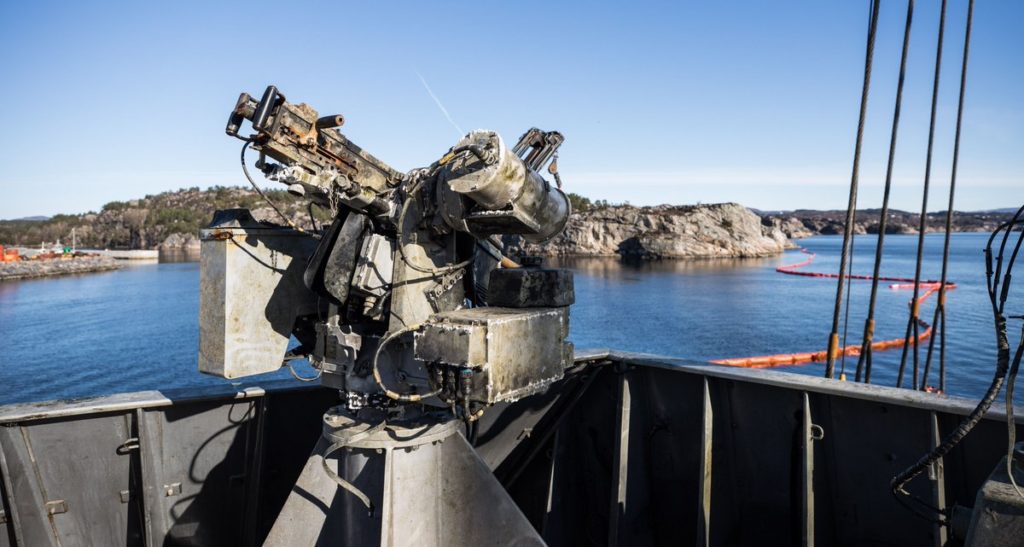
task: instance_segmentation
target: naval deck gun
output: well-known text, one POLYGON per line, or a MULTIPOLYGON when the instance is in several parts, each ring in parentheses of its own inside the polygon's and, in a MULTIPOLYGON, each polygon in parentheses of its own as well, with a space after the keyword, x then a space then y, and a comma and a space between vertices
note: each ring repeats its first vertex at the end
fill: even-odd
POLYGON ((525 267, 502 255, 499 235, 514 234, 539 244, 561 233, 571 212, 555 166, 563 135, 532 128, 511 148, 496 132, 479 130, 468 133, 431 165, 402 174, 360 148, 339 131, 343 115, 320 116, 311 106, 289 102, 273 85, 257 100, 243 92, 230 114, 225 133, 243 141, 242 168, 256 189, 244 155, 250 148, 260 154, 255 165, 266 177, 331 213, 331 224, 322 230, 303 229, 281 213, 285 226, 256 221, 247 210, 220 211, 202 235, 199 370, 229 379, 274 371, 298 358, 308 359, 324 386, 338 390, 342 401, 324 415, 323 436, 268 539, 268 544, 307 544, 334 527, 354 544, 375 542, 385 528, 393 535, 403 521, 411 541, 427 530, 445 530, 458 545, 471 540, 471 531, 489 529, 480 521, 460 532, 453 520, 468 522, 464 515, 446 514, 405 501, 397 507, 392 500, 426 499, 453 509, 465 502, 508 504, 508 500, 484 500, 480 483, 495 480, 456 431, 465 423, 465 439, 474 439, 475 423, 490 406, 542 392, 573 364, 573 347, 566 340, 574 294, 570 271, 525 267), (339 487, 351 494, 330 514, 311 512, 302 496, 318 491, 329 505, 339 487), (246 121, 252 126, 250 136, 240 134, 246 121), (540 174, 546 166, 555 184, 540 174), (405 481, 393 480, 400 469, 405 481))

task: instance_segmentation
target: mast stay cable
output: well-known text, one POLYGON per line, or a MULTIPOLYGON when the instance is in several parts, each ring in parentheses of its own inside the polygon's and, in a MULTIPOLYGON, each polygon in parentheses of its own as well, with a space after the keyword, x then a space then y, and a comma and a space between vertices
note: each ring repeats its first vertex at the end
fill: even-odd
POLYGON ((828 347, 825 378, 834 378, 836 354, 839 343, 838 331, 842 305, 844 284, 846 280, 846 271, 849 258, 857 197, 859 170, 871 75, 874 49, 880 5, 880 0, 873 0, 871 5, 869 29, 866 49, 864 75, 857 132, 852 170, 848 204, 837 288, 828 347))
MULTIPOLYGON (((928 143, 927 147, 921 211, 919 221, 913 293, 908 321, 904 339, 906 340, 901 356, 897 379, 896 387, 902 387, 908 354, 908 345, 913 334, 915 340, 919 338, 920 302, 919 297, 923 259, 924 239, 927 227, 927 208, 929 195, 939 86, 940 78, 947 0, 942 0, 940 9, 940 13, 930 115, 928 143)), ((919 346, 915 343, 913 353, 914 371, 918 370, 920 354, 919 346)), ((927 383, 927 370, 924 377, 927 383)))
MULTIPOLYGON (((1007 232, 1003 239, 1003 247, 1010 232, 1024 211, 1023 206, 1010 221, 993 232, 986 249, 986 271, 990 296, 995 317, 998 345, 996 369, 990 385, 985 394, 971 413, 963 419, 957 427, 943 438, 942 442, 919 459, 916 463, 894 476, 890 484, 892 493, 900 503, 906 505, 918 515, 935 520, 905 503, 909 498, 939 517, 939 523, 948 524, 946 513, 907 491, 906 485, 947 454, 970 432, 985 415, 999 393, 1010 368, 1009 346, 1006 335, 1005 319, 995 297, 999 284, 999 272, 1002 268, 1003 248, 1000 250, 997 272, 993 278, 992 269, 991 246, 994 237, 1006 226, 1007 232)), ((947 272, 953 203, 957 170, 970 42, 974 4, 974 0, 969 0, 966 24, 952 167, 949 202, 947 211, 945 241, 941 282, 939 290, 940 297, 936 309, 936 319, 944 307, 946 276, 947 272)), ((1024 344, 1018 348, 1013 368, 1018 369, 1024 344)), ((940 378, 943 373, 944 363, 944 347, 940 344, 940 378)), ((1012 399, 1008 403, 1012 413, 1012 399)))
POLYGON ((914 0, 908 0, 905 26, 890 140, 886 176, 883 193, 883 199, 878 229, 868 310, 862 341, 862 350, 858 359, 855 379, 859 382, 863 379, 864 383, 870 383, 872 363, 872 343, 874 335, 875 315, 881 265, 883 257, 885 235, 887 224, 894 163, 901 109, 914 7, 914 0))

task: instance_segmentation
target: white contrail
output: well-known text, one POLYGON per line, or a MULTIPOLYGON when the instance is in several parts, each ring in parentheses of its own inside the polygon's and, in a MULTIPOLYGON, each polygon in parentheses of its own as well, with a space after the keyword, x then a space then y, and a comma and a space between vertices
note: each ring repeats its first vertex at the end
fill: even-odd
POLYGON ((460 138, 466 134, 453 119, 447 110, 432 90, 422 75, 418 71, 414 71, 419 78, 427 92, 442 112, 446 118, 458 132, 460 138))

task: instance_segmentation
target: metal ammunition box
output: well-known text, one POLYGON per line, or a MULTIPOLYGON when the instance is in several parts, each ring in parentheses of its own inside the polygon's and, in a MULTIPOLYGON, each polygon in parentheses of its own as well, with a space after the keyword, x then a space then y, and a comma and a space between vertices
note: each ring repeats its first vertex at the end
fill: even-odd
POLYGON ((549 384, 561 378, 564 370, 572 361, 572 345, 565 342, 569 325, 568 308, 541 308, 519 309, 491 307, 481 307, 440 313, 432 317, 415 336, 414 356, 421 361, 475 369, 472 400, 489 403, 514 400, 543 390, 549 384))
POLYGON ((315 295, 303 285, 302 277, 307 257, 314 252, 316 241, 293 230, 255 222, 246 210, 221 211, 211 227, 201 231, 200 282, 200 332, 199 371, 230 379, 279 370, 296 318, 316 311, 315 295))

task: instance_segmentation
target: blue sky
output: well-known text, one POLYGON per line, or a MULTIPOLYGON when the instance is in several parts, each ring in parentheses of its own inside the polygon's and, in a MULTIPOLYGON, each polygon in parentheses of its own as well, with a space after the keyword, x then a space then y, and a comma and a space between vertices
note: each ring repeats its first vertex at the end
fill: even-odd
MULTIPOLYGON (((566 188, 589 197, 642 204, 735 201, 761 209, 844 208, 852 157, 868 14, 866 2, 636 2, 613 4, 390 2, 257 3, 95 3, 5 2, 0 5, 0 61, 4 130, 0 132, 0 218, 94 210, 105 203, 182 187, 244 184, 237 162, 239 143, 222 134, 227 114, 241 90, 256 94, 273 82, 292 100, 307 102, 322 112, 346 115, 346 135, 401 171, 430 163, 459 137, 420 82, 420 73, 462 129, 491 128, 512 140, 530 126, 562 130, 567 139, 559 159, 566 188)), ((970 62, 957 209, 1019 206, 1024 200, 1024 105, 1021 100, 1024 80, 1024 2, 978 2, 970 62)), ((917 1, 895 174, 893 207, 919 209, 939 1, 917 1)), ((880 204, 906 3, 886 0, 882 8, 862 172, 861 207, 880 204)), ((950 0, 931 209, 943 209, 949 176, 966 0, 950 0)))

